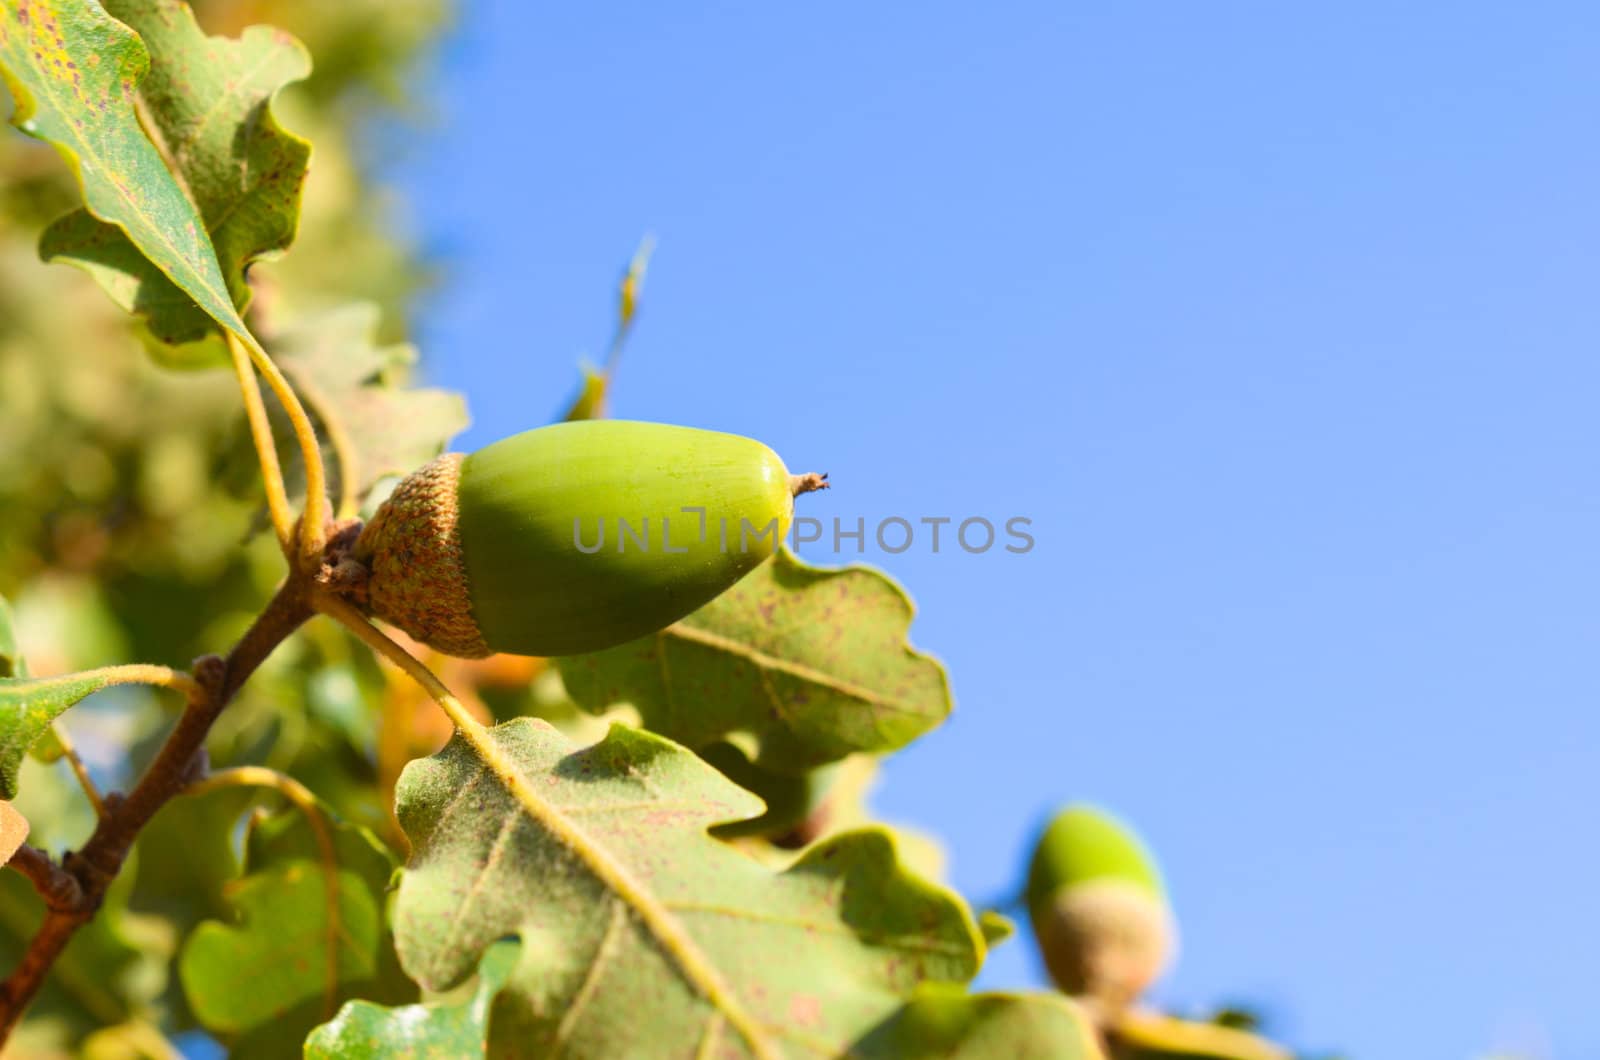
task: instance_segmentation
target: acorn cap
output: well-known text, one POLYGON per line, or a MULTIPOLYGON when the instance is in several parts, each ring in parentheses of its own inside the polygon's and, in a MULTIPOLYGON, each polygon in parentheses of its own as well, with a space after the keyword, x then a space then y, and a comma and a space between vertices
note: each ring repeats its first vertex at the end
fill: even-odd
POLYGON ((367 589, 370 610, 420 640, 447 654, 463 658, 482 658, 494 653, 485 642, 473 616, 469 584, 458 531, 458 486, 464 455, 452 453, 441 456, 401 481, 362 531, 355 549, 355 557, 371 571, 367 589))

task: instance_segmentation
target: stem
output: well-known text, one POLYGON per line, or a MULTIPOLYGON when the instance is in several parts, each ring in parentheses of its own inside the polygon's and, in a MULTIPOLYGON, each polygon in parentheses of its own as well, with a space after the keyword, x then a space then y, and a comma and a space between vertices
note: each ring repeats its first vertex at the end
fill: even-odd
POLYGON ((268 507, 274 530, 282 548, 288 555, 294 538, 294 517, 289 501, 276 448, 259 385, 249 360, 248 352, 236 336, 228 332, 226 338, 243 398, 247 418, 263 476, 268 507))
POLYGON ((366 644, 398 666, 427 691, 458 729, 476 732, 484 728, 425 664, 415 658, 402 646, 373 625, 363 614, 341 598, 325 593, 318 593, 314 599, 315 608, 344 625, 366 644))
POLYGON ((58 722, 52 722, 52 731, 80 786, 93 807, 97 819, 103 819, 106 814, 105 803, 97 787, 90 776, 69 735, 63 726, 58 722))
POLYGON ((104 682, 101 687, 132 684, 141 684, 170 689, 191 698, 200 693, 203 689, 191 674, 164 666, 147 664, 129 664, 100 668, 75 674, 74 677, 96 677, 104 682))
MULTIPOLYGON (((254 391, 256 404, 260 405, 260 392, 252 373, 245 372, 240 364, 241 350, 265 379, 287 414, 301 454, 306 477, 306 502, 298 536, 298 566, 320 560, 326 540, 325 526, 329 518, 326 471, 315 429, 304 406, 281 370, 252 336, 236 336, 230 333, 228 339, 246 397, 247 413, 251 402, 250 391, 254 391)), ((259 434, 252 413, 252 430, 262 462, 264 475, 268 475, 266 451, 272 451, 272 464, 278 463, 268 424, 264 438, 259 434)), ((288 513, 288 503, 283 490, 281 470, 277 471, 277 488, 283 496, 284 515, 288 513)), ((269 505, 273 505, 272 483, 268 481, 269 505)), ((292 528, 287 538, 280 529, 280 539, 287 540, 294 538, 292 528)), ((273 517, 275 529, 280 528, 276 510, 273 517)))
POLYGON ((619 285, 617 325, 603 364, 602 370, 608 381, 613 375, 636 318, 638 299, 642 289, 649 261, 655 246, 655 237, 647 233, 641 240, 619 285))
POLYGON ((326 541, 325 526, 329 518, 326 471, 315 430, 304 407, 284 374, 257 343, 250 347, 251 359, 265 378, 288 415, 305 464, 306 500, 301 522, 299 540, 301 561, 319 561, 326 541))
POLYGON ((28 878, 50 909, 70 908, 80 900, 82 891, 76 878, 52 861, 48 854, 36 847, 24 843, 7 864, 28 878))
POLYGON ((51 966, 77 930, 93 916, 125 860, 139 832, 166 802, 191 783, 199 754, 212 724, 245 681, 276 647, 312 615, 305 581, 293 574, 225 659, 210 657, 197 664, 195 678, 160 667, 113 667, 104 672, 120 679, 183 688, 188 694, 188 706, 138 783, 125 798, 107 800, 106 812, 81 850, 68 855, 53 873, 43 873, 33 855, 20 855, 19 871, 28 873, 38 887, 42 878, 49 885, 47 916, 12 974, 0 986, 0 1044, 5 1040, 44 981, 51 966), (57 873, 73 880, 80 892, 75 899, 57 873))
POLYGON ((313 832, 324 868, 325 898, 327 909, 325 936, 327 973, 324 994, 324 1018, 332 1018, 337 1008, 339 976, 339 950, 342 933, 340 919, 341 906, 337 856, 332 830, 314 794, 296 779, 278 771, 260 766, 242 766, 219 771, 189 785, 181 794, 196 795, 230 786, 249 786, 270 788, 280 793, 304 815, 313 832))
POLYGON ((827 473, 805 473, 791 475, 789 484, 792 497, 797 497, 804 494, 830 488, 827 473))

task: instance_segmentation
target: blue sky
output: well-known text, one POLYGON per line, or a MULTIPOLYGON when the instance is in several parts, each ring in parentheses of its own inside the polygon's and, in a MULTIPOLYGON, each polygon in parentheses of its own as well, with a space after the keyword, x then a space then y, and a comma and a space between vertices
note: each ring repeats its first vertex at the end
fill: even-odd
MULTIPOLYGON (((1042 815, 1068 799, 1097 800, 1137 823, 1163 858, 1184 932, 1183 955, 1158 997, 1180 1007, 1243 1000, 1265 1006, 1291 1042, 1369 1058, 1467 1057, 1513 1047, 1560 1059, 1598 1056, 1595 807, 1600 804, 1599 419, 1600 135, 1600 6, 1577 4, 873 4, 468 4, 435 76, 436 126, 420 132, 392 176, 445 281, 418 323, 431 376, 470 395, 469 448, 548 420, 573 388, 577 356, 603 352, 617 271, 645 231, 660 241, 616 393, 615 414, 730 430, 767 440, 793 467, 832 471, 837 488, 806 503, 818 518, 1030 517, 1037 547, 1025 555, 917 546, 900 555, 807 548, 814 562, 873 561, 901 580, 919 602, 913 640, 948 662, 959 709, 947 726, 891 760, 877 803, 885 815, 944 835, 956 885, 981 900, 1012 888, 1042 815)), ((981 981, 992 987, 1043 981, 1027 941, 998 949, 981 981)))

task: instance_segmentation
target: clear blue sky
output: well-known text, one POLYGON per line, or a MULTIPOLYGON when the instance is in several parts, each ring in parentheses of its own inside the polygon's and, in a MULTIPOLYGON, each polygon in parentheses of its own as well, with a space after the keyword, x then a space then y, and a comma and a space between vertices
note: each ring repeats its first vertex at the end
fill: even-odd
MULTIPOLYGON (((477 419, 466 448, 547 421, 574 386, 576 357, 602 352, 618 269, 644 231, 660 237, 641 318, 616 391, 615 413, 749 433, 838 484, 806 507, 821 517, 1030 516, 1038 546, 1029 554, 870 554, 918 599, 914 641, 948 662, 959 707, 952 721, 889 764, 880 810, 946 836, 955 884, 980 900, 1011 888, 1041 815, 1064 800, 1093 798, 1137 822, 1163 858, 1184 930, 1184 953, 1158 995, 1171 1003, 1262 1002, 1292 1042, 1374 1060, 1467 1057, 1510 1046, 1575 1060, 1600 1056, 1597 810, 1600 800, 1600 131, 1600 5, 1572 3, 1083 3, 543 4, 469 1, 437 77, 438 120, 392 173, 446 281, 420 322, 431 375, 468 393, 477 419)), ((982 979, 991 987, 1041 983, 1029 942, 999 949, 982 979)))

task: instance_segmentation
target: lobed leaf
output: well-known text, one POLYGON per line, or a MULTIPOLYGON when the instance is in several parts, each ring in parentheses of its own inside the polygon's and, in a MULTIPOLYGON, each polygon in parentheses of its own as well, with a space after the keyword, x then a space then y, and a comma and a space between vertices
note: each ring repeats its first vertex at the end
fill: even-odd
POLYGON ((388 1007, 365 1001, 347 1001, 333 1020, 315 1029, 306 1041, 304 1054, 307 1060, 358 1060, 398 1056, 435 1060, 463 1060, 484 1056, 488 1042, 490 1005, 508 977, 518 955, 518 943, 504 942, 490 946, 479 966, 475 984, 463 999, 388 1007))
POLYGON ((884 574, 863 566, 830 569, 808 566, 784 549, 729 590, 687 618, 648 637, 606 651, 556 660, 571 697, 583 708, 597 712, 622 701, 634 705, 646 727, 693 748, 731 737, 749 747, 757 764, 771 771, 796 774, 856 752, 884 752, 901 747, 938 725, 952 709, 947 679, 940 662, 911 648, 906 639, 914 608, 902 589, 884 574))
POLYGON ((204 1025, 215 1032, 236 1033, 255 1030, 273 1023, 307 1002, 315 1003, 323 997, 329 968, 339 984, 372 978, 375 973, 379 918, 378 906, 355 873, 337 872, 338 899, 336 927, 330 932, 330 914, 324 887, 324 867, 313 861, 295 860, 237 880, 228 892, 242 919, 232 926, 215 921, 203 922, 185 943, 179 969, 190 1005, 204 1025))
MULTIPOLYGON (((150 69, 137 91, 151 132, 198 208, 233 305, 242 311, 251 298, 244 271, 253 260, 288 247, 294 237, 311 145, 281 129, 271 111, 271 100, 284 85, 307 77, 311 68, 308 54, 292 36, 267 26, 249 27, 239 40, 206 37, 182 0, 102 0, 108 13, 137 32, 151 55, 150 69)), ((143 314, 154 337, 171 344, 195 341, 214 331, 217 324, 140 251, 120 229, 80 209, 54 222, 42 236, 40 251, 46 261, 63 261, 85 269, 123 308, 143 314)))
POLYGON ((492 942, 511 933, 522 937, 522 957, 494 1005, 490 1055, 642 1056, 674 1053, 723 1056, 836 1055, 894 1014, 923 982, 965 983, 979 968, 983 944, 968 909, 954 894, 906 872, 886 830, 861 830, 815 844, 783 872, 775 872, 709 836, 710 825, 759 813, 761 804, 683 748, 652 734, 614 725, 605 741, 580 750, 545 722, 517 719, 474 735, 458 735, 438 755, 409 764, 397 787, 397 813, 414 847, 396 902, 396 938, 402 966, 427 989, 449 989, 470 974, 492 942))
MULTIPOLYGON (((26 133, 53 145, 75 170, 90 215, 121 230, 134 247, 209 317, 242 337, 248 334, 232 299, 204 220, 139 124, 139 90, 150 68, 150 56, 136 33, 104 12, 94 0, 12 0, 0 5, 0 71, 15 101, 12 123, 26 133)), ((144 312, 136 296, 132 307, 144 312)))
MULTIPOLYGON (((127 872, 114 881, 95 917, 76 932, 52 967, 39 994, 29 1007, 28 1020, 10 1043, 18 1056, 71 1056, 71 1046, 95 1031, 141 1017, 166 986, 170 941, 153 922, 129 913, 126 902, 132 876, 127 872)), ((46 916, 44 905, 26 878, 16 871, 0 872, 0 965, 14 969, 46 916)))
POLYGON ((384 920, 384 896, 394 865, 385 848, 365 829, 330 818, 335 864, 325 864, 315 833, 302 812, 291 810, 254 822, 246 839, 245 873, 223 889, 238 915, 233 924, 211 919, 199 925, 185 942, 178 967, 188 1005, 205 1028, 231 1039, 234 1057, 279 1056, 295 1053, 311 1027, 331 1016, 341 1002, 360 995, 394 1003, 413 999, 416 988, 399 974, 384 920))

